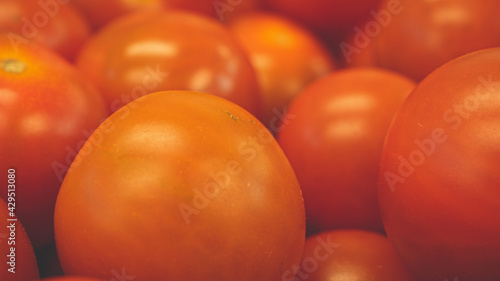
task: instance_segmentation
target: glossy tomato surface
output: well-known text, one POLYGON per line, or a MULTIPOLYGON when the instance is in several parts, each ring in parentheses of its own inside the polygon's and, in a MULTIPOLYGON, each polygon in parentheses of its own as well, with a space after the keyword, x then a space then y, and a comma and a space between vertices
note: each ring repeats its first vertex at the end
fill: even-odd
POLYGON ((399 281, 415 281, 413 276, 398 256, 390 242, 385 236, 373 232, 354 230, 338 230, 325 232, 309 237, 306 241, 302 261, 300 266, 297 271, 297 275, 295 279, 284 276, 283 281, 298 281, 302 280, 315 281, 340 281, 355 280, 386 281, 390 280, 399 281))
POLYGON ((223 97, 240 105, 255 115, 259 115, 261 103, 261 96, 255 72, 246 54, 233 35, 225 26, 213 19, 191 13, 169 11, 171 12, 146 12, 132 14, 113 23, 96 35, 84 49, 78 59, 78 66, 101 90, 105 96, 110 107, 114 111, 134 99, 149 93, 164 90, 195 90, 223 97))
POLYGON ((381 3, 379 10, 375 15, 371 15, 369 21, 360 25, 359 30, 353 31, 357 37, 352 45, 353 49, 348 49, 347 53, 367 50, 370 54, 370 62, 374 65, 390 69, 401 73, 419 81, 436 68, 452 59, 470 52, 486 48, 500 46, 500 23, 497 12, 500 8, 500 2, 495 0, 448 0, 426 1, 404 1, 386 0, 381 3))
POLYGON ((172 91, 151 94, 138 99, 116 112, 100 126, 79 153, 65 179, 57 200, 55 216, 56 241, 59 257, 65 273, 99 277, 109 281, 114 270, 123 270, 135 280, 165 280, 165 276, 173 280, 278 280, 284 271, 299 263, 303 248, 305 232, 305 220, 303 200, 294 172, 274 138, 256 118, 235 104, 215 96, 196 92, 172 91))
POLYGON ((5 179, 6 184, 5 189, 9 189, 10 195, 15 195, 5 201, 0 198, 0 220, 2 223, 2 227, 0 231, 0 263, 2 264, 0 274, 0 280, 19 281, 38 279, 39 275, 37 263, 32 245, 21 223, 15 215, 16 203, 15 190, 13 193, 11 185, 16 185, 16 174, 6 169, 5 179), (12 178, 8 176, 13 175, 12 178))
MULTIPOLYGON (((214 5, 219 2, 227 2, 222 0, 191 0, 187 1, 183 0, 108 0, 104 1, 98 0, 72 0, 72 2, 87 18, 95 30, 100 29, 113 20, 120 17, 140 10, 181 9, 187 10, 208 15, 213 15, 215 11, 214 9, 214 5)), ((232 5, 227 6, 232 7, 232 5)))
POLYGON ((397 115, 388 133, 381 164, 380 191, 380 205, 384 223, 388 236, 403 259, 421 280, 434 281, 450 280, 479 281, 500 280, 500 181, 498 172, 500 165, 499 129, 500 113, 498 109, 500 105, 500 48, 476 52, 452 61, 439 68, 420 83, 408 98, 397 115))
POLYGON ((334 72, 312 83, 293 101, 287 113, 290 117, 287 124, 283 123, 282 129, 278 136, 279 142, 295 170, 304 195, 308 224, 314 230, 324 230, 342 228, 358 228, 382 231, 382 224, 379 212, 377 193, 378 169, 384 138, 391 120, 399 107, 416 84, 412 81, 398 74, 378 69, 364 68, 357 68, 334 72))
POLYGON ((90 35, 90 27, 85 18, 73 7, 62 1, 51 0, 43 1, 21 0, 2 0, 0 3, 0 32, 7 33, 13 47, 17 50, 20 46, 32 41, 41 44, 55 51, 72 62, 77 53, 90 35))
POLYGON ((263 104, 262 119, 264 124, 274 133, 278 132, 283 113, 289 102, 311 82, 334 69, 334 60, 320 41, 309 31, 284 17, 268 13, 250 13, 239 17, 229 23, 231 29, 242 43, 249 56, 256 71, 263 95, 263 104))
MULTIPOLYGON (((28 44, 19 46, 18 50, 13 49, 8 39, 3 34, 0 39, 0 170, 15 169, 18 176, 16 199, 18 206, 16 212, 23 223, 35 247, 42 246, 53 240, 53 213, 57 193, 68 168, 79 149, 94 130, 107 115, 102 97, 76 69, 59 56, 41 46, 28 44)), ((7 190, 3 189, 0 193, 1 198, 7 199, 7 190)))

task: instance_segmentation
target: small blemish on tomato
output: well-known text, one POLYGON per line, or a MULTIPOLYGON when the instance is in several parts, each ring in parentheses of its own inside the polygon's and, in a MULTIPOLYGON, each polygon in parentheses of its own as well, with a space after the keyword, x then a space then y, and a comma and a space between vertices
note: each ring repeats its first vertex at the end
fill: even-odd
POLYGON ((230 112, 226 111, 224 112, 229 115, 229 117, 233 119, 234 121, 238 121, 240 118, 236 116, 231 114, 230 112))
POLYGON ((26 64, 23 62, 19 60, 15 59, 3 59, 1 63, 1 69, 6 72, 15 74, 19 74, 23 73, 26 69, 26 64))

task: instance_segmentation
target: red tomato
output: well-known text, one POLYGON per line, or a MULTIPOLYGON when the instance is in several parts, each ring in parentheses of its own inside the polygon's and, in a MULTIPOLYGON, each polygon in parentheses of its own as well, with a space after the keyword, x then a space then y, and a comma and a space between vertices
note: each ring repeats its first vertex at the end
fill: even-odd
POLYGON ((452 280, 467 281, 500 281, 500 178, 498 172, 500 168, 500 151, 498 129, 500 118, 500 47, 473 53, 452 61, 439 68, 422 81, 411 94, 397 115, 388 133, 381 164, 380 203, 383 220, 388 236, 403 259, 421 280, 432 281, 452 280))
POLYGON ((312 81, 333 70, 334 66, 333 59, 321 42, 312 34, 295 23, 277 15, 260 13, 249 13, 230 22, 230 27, 242 43, 250 57, 252 64, 256 70, 258 79, 263 93, 263 115, 262 120, 275 134, 279 129, 280 118, 288 103, 312 81))
POLYGON ((297 277, 295 278, 284 275, 282 281, 298 281, 302 280, 313 281, 336 281, 359 280, 382 281, 415 281, 413 277, 397 255, 392 245, 386 237, 372 232, 353 230, 339 230, 335 231, 324 232, 314 236, 309 237, 306 241, 301 265, 297 269, 297 277))
POLYGON ((270 8, 293 18, 313 29, 331 37, 339 38, 349 31, 361 20, 368 16, 370 12, 375 9, 381 0, 268 0, 268 4, 270 8))
POLYGON ((99 29, 118 17, 122 16, 135 11, 144 10, 175 9, 184 9, 209 15, 214 14, 214 5, 220 2, 227 5, 226 1, 234 2, 234 0, 188 0, 144 0, 140 1, 136 0, 108 0, 104 1, 100 0, 72 0, 72 3, 80 9, 83 14, 87 17, 89 21, 95 29, 99 29))
POLYGON ((111 24, 90 41, 79 57, 77 63, 80 69, 99 86, 106 98, 109 106, 114 111, 132 100, 148 93, 164 90, 192 90, 205 92, 223 97, 240 105, 255 115, 259 115, 261 98, 256 76, 247 56, 237 41, 226 27, 212 19, 190 13, 172 12, 146 12, 130 15, 111 24))
POLYGON ((370 20, 353 30, 352 41, 341 47, 348 62, 352 54, 356 55, 361 52, 368 52, 372 64, 402 73, 419 81, 436 68, 450 60, 466 53, 485 48, 500 46, 500 22, 497 17, 500 9, 500 1, 494 0, 457 0, 413 1, 385 0, 380 6, 379 11, 371 16, 370 20))
MULTIPOLYGON (((19 205, 16 201, 17 197, 14 195, 11 200, 7 200, 8 204, 0 198, 0 220, 1 224, 0 237, 0 262, 2 265, 0 272, 0 280, 17 281, 24 281, 39 278, 39 274, 36 260, 32 245, 20 221, 15 216, 11 216, 11 212, 15 213, 16 209, 19 205), (16 221, 8 221, 12 219, 16 221)), ((18 179, 16 174, 11 172, 11 170, 4 170, 2 182, 2 186, 7 190, 7 185, 15 184, 18 179)))
POLYGON ((73 60, 79 50, 89 36, 90 32, 90 28, 87 22, 77 10, 67 4, 60 4, 65 1, 47 0, 36 1, 30 0, 2 0, 0 3, 0 32, 8 33, 8 37, 11 42, 12 46, 16 49, 30 41, 41 44, 57 52, 69 60, 73 60))
POLYGON ((325 230, 339 228, 359 228, 379 231, 383 231, 379 211, 377 195, 378 167, 385 135, 393 116, 406 97, 415 86, 414 82, 398 74, 377 69, 361 68, 335 72, 311 84, 293 101, 288 111, 287 123, 283 123, 281 131, 278 135, 278 140, 294 169, 303 191, 308 221, 313 230, 325 230))
MULTIPOLYGON (((0 137, 0 171, 6 171, 13 167, 18 175, 16 201, 20 204, 16 211, 35 247, 42 246, 53 240, 53 213, 56 197, 64 175, 77 151, 91 133, 107 115, 102 98, 89 84, 90 84, 74 67, 58 56, 42 47, 29 44, 19 46, 18 50, 13 49, 6 35, 0 35, 0 137)), ((7 198, 7 190, 1 190, 0 195, 3 199, 7 198)))
POLYGON ((113 277, 113 272, 122 270, 132 279, 153 281, 169 279, 176 280, 279 280, 284 271, 299 263, 303 248, 305 232, 305 218, 303 200, 294 172, 274 138, 257 119, 237 105, 216 96, 194 92, 173 91, 155 93, 139 98, 116 112, 99 127, 79 153, 65 179, 57 200, 55 215, 56 243, 61 264, 66 274, 78 274, 99 277, 108 280, 113 277))

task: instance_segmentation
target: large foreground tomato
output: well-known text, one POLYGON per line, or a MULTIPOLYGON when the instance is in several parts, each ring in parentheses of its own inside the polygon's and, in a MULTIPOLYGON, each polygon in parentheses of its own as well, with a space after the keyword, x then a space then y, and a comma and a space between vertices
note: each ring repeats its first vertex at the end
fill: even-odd
POLYGON ((500 9, 500 1, 494 0, 452 0, 416 1, 384 0, 377 13, 373 13, 368 22, 360 25, 358 29, 353 30, 352 48, 344 48, 344 54, 349 57, 357 52, 364 53, 369 58, 367 62, 377 66, 387 68, 401 73, 419 81, 436 68, 452 59, 470 52, 485 48, 500 46, 500 22, 497 17, 500 9))
POLYGON ((422 280, 431 281, 453 280, 468 281, 500 281, 500 144, 499 139, 500 109, 500 48, 482 51, 464 56, 442 66, 422 81, 411 94, 396 117, 388 134, 381 164, 380 193, 380 202, 383 220, 388 236, 403 259, 422 280))
POLYGON ((193 90, 221 96, 240 105, 255 115, 259 115, 261 98, 256 75, 247 56, 231 32, 219 22, 210 18, 186 12, 171 11, 169 12, 149 12, 135 13, 112 23, 95 36, 84 49, 78 60, 78 67, 95 82, 105 96, 110 107, 114 111, 132 100, 145 94, 163 90, 193 90))
POLYGON ((37 264, 33 248, 21 222, 16 218, 15 213, 16 202, 15 192, 11 185, 16 186, 16 177, 12 170, 3 172, 4 182, 9 184, 4 185, 6 189, 10 189, 11 200, 7 199, 8 205, 4 200, 0 198, 0 220, 1 224, 0 235, 0 262, 1 266, 0 275, 0 280, 17 281, 22 281, 38 279, 39 275, 37 264))
MULTIPOLYGON (((82 75, 63 59, 42 47, 29 44, 21 45, 18 50, 13 49, 6 35, 0 35, 0 170, 4 172, 11 168, 16 170, 18 189, 16 195, 17 207, 16 211, 35 247, 41 246, 53 240, 53 213, 56 197, 64 175, 76 154, 91 133, 107 115, 102 98, 82 75)), ((1 189, 0 197, 7 198, 7 189, 1 189)))
POLYGON ((256 71, 263 95, 263 102, 262 119, 265 125, 275 133, 279 130, 279 125, 284 111, 289 102, 311 82, 333 70, 334 66, 333 59, 321 42, 310 32, 293 22, 278 15, 261 13, 249 13, 230 22, 230 28, 240 40, 248 54, 256 71))
POLYGON ((19 45, 25 44, 31 40, 54 50, 69 60, 73 59, 90 34, 90 28, 88 24, 81 14, 75 9, 67 4, 63 3, 68 1, 44 0, 40 1, 26 0, 2 0, 0 3, 0 32, 7 32, 13 47, 17 49, 19 45))
POLYGON ((382 231, 382 224, 379 213, 377 192, 378 174, 378 167, 385 135, 394 114, 415 85, 412 81, 398 74, 378 69, 360 68, 334 72, 312 83, 293 101, 289 109, 287 119, 278 135, 279 142, 294 168, 304 194, 308 223, 313 229, 324 230, 338 228, 358 228, 382 231))
POLYGON ((286 275, 283 276, 283 281, 355 281, 413 281, 415 280, 399 257, 388 239, 380 234, 365 231, 353 230, 339 230, 335 231, 324 232, 310 237, 306 241, 304 249, 303 258, 295 279, 286 275))
POLYGON ((304 207, 300 189, 290 164, 272 136, 256 118, 238 106, 216 96, 192 92, 174 91, 154 93, 138 99, 116 112, 100 126, 81 150, 66 177, 58 197, 55 215, 56 242, 61 264, 65 273, 99 277, 109 280, 116 271, 123 271, 137 281, 194 280, 278 280, 284 272, 299 263, 303 248, 305 231, 304 207))

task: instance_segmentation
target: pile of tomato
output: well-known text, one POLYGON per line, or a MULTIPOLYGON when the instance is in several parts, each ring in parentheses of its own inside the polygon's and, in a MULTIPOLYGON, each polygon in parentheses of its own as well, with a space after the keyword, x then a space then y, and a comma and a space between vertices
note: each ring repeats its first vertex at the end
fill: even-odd
POLYGON ((12 281, 157 281, 174 280, 349 281, 500 281, 500 25, 498 0, 446 0, 424 1, 398 0, 159 0, 141 1, 119 0, 0 0, 0 280, 12 281))

